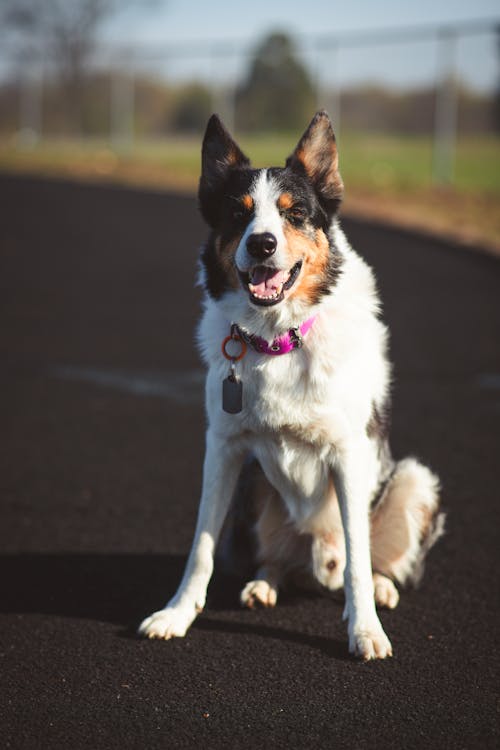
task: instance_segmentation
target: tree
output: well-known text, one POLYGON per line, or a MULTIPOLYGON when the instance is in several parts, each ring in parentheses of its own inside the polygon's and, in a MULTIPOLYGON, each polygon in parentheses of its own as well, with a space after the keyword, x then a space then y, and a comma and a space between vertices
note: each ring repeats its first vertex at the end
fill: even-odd
POLYGON ((10 54, 22 67, 22 76, 30 78, 44 67, 45 74, 55 78, 63 96, 67 125, 74 130, 79 130, 82 124, 84 82, 95 45, 98 30, 101 24, 115 8, 115 0, 3 0, 2 22, 10 31, 10 54))
MULTIPOLYGON (((0 24, 9 31, 8 37, 9 45, 1 51, 3 55, 19 62, 24 77, 34 75, 44 66, 56 78, 64 97, 64 106, 70 125, 77 130, 81 128, 85 80, 96 48, 100 28, 106 19, 112 15, 134 6, 143 9, 145 3, 139 0, 46 0, 0 0, 0 24)), ((161 0, 147 0, 150 6, 161 0)))
POLYGON ((313 84, 306 68, 299 60, 293 41, 285 33, 273 33, 264 39, 257 49, 246 79, 236 92, 236 125, 241 130, 299 130, 310 118, 315 106, 315 96, 313 84))
POLYGON ((45 58, 46 62, 53 63, 62 79, 73 81, 81 77, 93 51, 99 26, 116 8, 116 0, 3 0, 1 17, 2 23, 14 36, 9 47, 18 55, 28 50, 32 53, 31 63, 35 65, 45 58))
POLYGON ((212 111, 212 97, 210 92, 202 83, 193 83, 185 86, 180 89, 170 125, 173 130, 189 133, 202 133, 212 111))

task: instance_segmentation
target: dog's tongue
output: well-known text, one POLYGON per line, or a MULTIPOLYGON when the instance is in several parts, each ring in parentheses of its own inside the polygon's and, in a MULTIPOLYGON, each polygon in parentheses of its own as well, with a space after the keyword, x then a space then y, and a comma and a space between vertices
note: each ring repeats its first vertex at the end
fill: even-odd
POLYGON ((250 284, 252 292, 261 296, 270 296, 282 288, 288 277, 287 271, 274 269, 264 266, 257 266, 253 271, 250 284))

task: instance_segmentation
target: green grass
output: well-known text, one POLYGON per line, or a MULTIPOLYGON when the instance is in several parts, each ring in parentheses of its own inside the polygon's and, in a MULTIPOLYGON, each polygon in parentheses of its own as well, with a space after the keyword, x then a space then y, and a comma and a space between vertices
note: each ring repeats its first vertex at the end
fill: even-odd
POLYGON ((455 185, 460 189, 470 189, 498 193, 500 189, 500 138, 468 138, 459 143, 455 176, 455 185))
MULTIPOLYGON (((429 189, 433 183, 433 145, 431 139, 422 137, 358 136, 350 136, 340 143, 341 168, 345 176, 346 184, 382 187, 429 189)), ((451 186, 457 190, 489 192, 500 192, 500 139, 490 137, 482 140, 476 139, 460 139, 457 143, 454 176, 451 186)))
MULTIPOLYGON (((430 138, 424 137, 354 134, 339 137, 340 168, 346 185, 358 187, 428 189, 432 184, 433 158, 433 144, 430 138)), ((500 138, 490 137, 461 138, 457 143, 455 169, 452 185, 455 189, 470 191, 500 192, 500 138)), ((284 135, 276 136, 264 135, 238 139, 244 151, 250 155, 257 166, 269 164, 282 164, 294 147, 297 139, 284 135)))
MULTIPOLYGON (((48 140, 31 149, 14 148, 11 141, 0 141, 0 168, 28 168, 82 172, 111 175, 131 169, 150 170, 154 181, 161 180, 162 169, 170 177, 176 176, 182 186, 197 182, 200 166, 200 138, 167 138, 160 140, 139 142, 132 148, 115 149, 104 141, 92 140, 82 141, 48 140)), ((432 143, 430 138, 355 134, 339 138, 339 146, 341 171, 347 186, 371 188, 426 189, 432 185, 432 143)), ((459 139, 457 146, 455 172, 452 186, 458 190, 500 193, 500 139, 492 137, 459 139)), ((243 136, 238 139, 244 151, 249 154, 256 166, 283 164, 297 140, 288 135, 265 135, 243 136)))

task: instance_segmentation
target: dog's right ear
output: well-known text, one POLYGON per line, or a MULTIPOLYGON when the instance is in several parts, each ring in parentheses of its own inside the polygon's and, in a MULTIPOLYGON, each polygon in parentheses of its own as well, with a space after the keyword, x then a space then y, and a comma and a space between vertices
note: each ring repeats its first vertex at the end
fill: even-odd
POLYGON ((202 152, 202 168, 198 193, 200 208, 203 216, 209 225, 213 227, 217 222, 219 213, 218 208, 220 204, 221 192, 226 181, 230 170, 249 166, 250 162, 240 149, 226 129, 218 116, 214 113, 208 122, 203 141, 202 152))
POLYGON ((306 174, 317 194, 321 203, 328 213, 333 215, 337 209, 343 196, 343 183, 338 168, 338 155, 336 141, 329 115, 324 111, 319 111, 315 115, 292 155, 287 159, 287 166, 306 174))

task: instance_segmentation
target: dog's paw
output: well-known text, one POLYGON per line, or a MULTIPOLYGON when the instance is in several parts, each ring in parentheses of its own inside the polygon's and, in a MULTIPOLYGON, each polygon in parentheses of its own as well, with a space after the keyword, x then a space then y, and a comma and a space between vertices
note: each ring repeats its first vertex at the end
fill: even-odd
POLYGON ((277 600, 277 589, 264 579, 251 581, 246 584, 240 595, 240 601, 242 605, 251 609, 259 606, 268 607, 275 607, 277 600))
POLYGON ((399 601, 399 594, 397 589, 392 580, 378 573, 373 573, 374 594, 375 602, 378 607, 383 607, 393 609, 396 607, 399 601))
POLYGON ((183 637, 196 616, 196 611, 192 614, 186 610, 179 607, 167 607, 154 613, 142 621, 138 629, 138 634, 149 639, 161 639, 168 640, 174 637, 183 637))
POLYGON ((351 654, 365 661, 376 659, 383 659, 392 656, 392 646, 381 626, 376 628, 355 630, 349 637, 349 650, 351 654))

